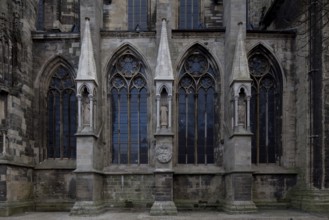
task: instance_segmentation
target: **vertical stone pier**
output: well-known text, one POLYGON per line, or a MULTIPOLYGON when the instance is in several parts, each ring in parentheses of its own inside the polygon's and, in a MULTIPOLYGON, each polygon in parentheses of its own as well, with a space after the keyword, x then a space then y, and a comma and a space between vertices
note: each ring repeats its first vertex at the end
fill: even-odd
POLYGON ((155 138, 156 142, 155 151, 156 162, 154 176, 155 174, 155 201, 150 211, 150 215, 173 215, 177 214, 177 209, 173 201, 173 173, 172 164, 173 146, 172 119, 172 88, 174 79, 170 53, 169 49, 167 29, 167 23, 166 19, 162 19, 161 33, 158 52, 155 81, 156 89, 156 102, 157 110, 156 131, 155 138))

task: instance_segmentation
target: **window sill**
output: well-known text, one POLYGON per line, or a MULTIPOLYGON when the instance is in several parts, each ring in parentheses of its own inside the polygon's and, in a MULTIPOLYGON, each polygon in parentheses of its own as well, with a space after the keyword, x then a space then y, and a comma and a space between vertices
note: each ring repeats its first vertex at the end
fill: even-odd
POLYGON ((202 164, 197 165, 191 164, 178 164, 172 169, 174 170, 174 174, 221 174, 221 175, 225 173, 223 168, 221 167, 219 167, 213 164, 206 165, 202 164))
POLYGON ((70 32, 62 32, 58 33, 54 32, 34 31, 36 32, 32 32, 32 39, 35 40, 41 40, 58 39, 79 39, 80 37, 80 33, 70 32))
POLYGON ((146 37, 153 38, 156 36, 156 32, 154 31, 139 31, 141 32, 133 31, 128 31, 117 30, 119 31, 113 30, 101 30, 101 32, 100 32, 102 37, 127 38, 142 38, 146 37))
POLYGON ((41 162, 37 165, 36 165, 35 169, 40 169, 38 170, 47 169, 65 169, 72 170, 76 169, 76 160, 74 159, 46 159, 46 160, 41 162))
POLYGON ((294 169, 290 169, 282 167, 276 164, 261 164, 257 165, 253 164, 252 166, 252 170, 255 176, 256 175, 263 175, 270 174, 268 175, 276 174, 274 175, 285 174, 293 174, 293 175, 297 174, 297 171, 294 169))
POLYGON ((154 168, 149 166, 148 164, 137 165, 122 165, 112 164, 109 166, 104 168, 103 170, 104 174, 124 175, 131 174, 153 174, 154 172, 154 168))

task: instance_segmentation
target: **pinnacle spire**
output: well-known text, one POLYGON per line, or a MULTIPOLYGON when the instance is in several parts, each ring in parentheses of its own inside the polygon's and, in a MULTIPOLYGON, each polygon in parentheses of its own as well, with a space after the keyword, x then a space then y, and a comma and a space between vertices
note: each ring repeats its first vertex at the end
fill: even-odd
POLYGON ((173 80, 173 72, 171 59, 169 46, 168 42, 168 38, 166 24, 166 19, 163 19, 162 22, 161 34, 159 48, 158 52, 156 70, 156 74, 155 79, 158 80, 173 80))
POLYGON ((85 22, 85 26, 84 33, 81 46, 81 52, 79 60, 79 64, 77 76, 76 80, 89 81, 91 80, 98 84, 97 79, 96 65, 94 55, 92 42, 90 30, 90 23, 89 18, 86 18, 85 22))
POLYGON ((250 80, 250 76, 248 62, 245 45, 245 40, 243 34, 243 24, 242 22, 238 23, 239 27, 237 39, 236 43, 234 56, 233 60, 232 71, 231 78, 232 76, 231 83, 237 80, 239 81, 243 81, 247 80, 248 81, 250 80))

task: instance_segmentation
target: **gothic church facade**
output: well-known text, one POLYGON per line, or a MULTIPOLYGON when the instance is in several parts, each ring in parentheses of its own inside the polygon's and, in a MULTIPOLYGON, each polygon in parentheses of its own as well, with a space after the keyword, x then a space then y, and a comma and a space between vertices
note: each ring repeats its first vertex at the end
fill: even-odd
POLYGON ((328 196, 329 176, 329 122, 329 104, 325 95, 328 91, 327 29, 325 12, 321 12, 324 16, 317 16, 325 1, 315 0, 309 6, 308 1, 260 0, 61 0, 2 0, 0 4, 0 135, 0 216, 6 216, 27 210, 44 211, 69 211, 75 215, 95 214, 107 210, 138 209, 149 210, 152 215, 174 215, 180 210, 218 210, 234 213, 255 212, 259 209, 291 207, 309 211, 325 211, 329 206, 328 196))

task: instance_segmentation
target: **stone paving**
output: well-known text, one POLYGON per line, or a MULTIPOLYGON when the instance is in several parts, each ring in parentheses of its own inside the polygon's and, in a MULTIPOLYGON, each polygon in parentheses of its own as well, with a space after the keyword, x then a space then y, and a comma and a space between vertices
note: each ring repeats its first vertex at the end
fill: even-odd
POLYGON ((2 217, 0 219, 17 220, 68 220, 66 219, 75 220, 191 220, 258 220, 322 220, 329 219, 329 214, 317 214, 307 213, 299 211, 287 210, 267 210, 265 211, 259 211, 253 214, 238 214, 232 215, 222 212, 208 211, 210 212, 179 212, 177 216, 151 216, 146 212, 108 212, 95 216, 89 217, 91 216, 80 217, 74 216, 70 216, 68 212, 36 212, 24 213, 19 215, 7 217, 2 217))

